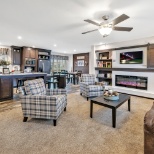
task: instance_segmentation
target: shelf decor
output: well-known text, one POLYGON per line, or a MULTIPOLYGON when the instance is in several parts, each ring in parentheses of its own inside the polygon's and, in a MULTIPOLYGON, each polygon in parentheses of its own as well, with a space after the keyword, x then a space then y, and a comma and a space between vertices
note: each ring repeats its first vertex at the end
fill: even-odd
POLYGON ((9 68, 3 68, 3 74, 10 74, 9 68))
POLYGON ((10 61, 2 60, 0 60, 0 66, 4 66, 4 67, 11 64, 10 61))

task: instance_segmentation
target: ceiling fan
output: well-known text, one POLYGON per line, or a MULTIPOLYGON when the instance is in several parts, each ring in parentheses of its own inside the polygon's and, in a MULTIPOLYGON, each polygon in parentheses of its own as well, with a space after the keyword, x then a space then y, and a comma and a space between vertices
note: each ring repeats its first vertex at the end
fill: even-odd
POLYGON ((105 22, 98 23, 89 19, 83 21, 90 23, 94 25, 99 26, 99 28, 97 29, 92 30, 90 31, 84 32, 81 34, 85 34, 96 31, 98 30, 103 36, 104 37, 108 36, 111 32, 112 30, 119 31, 125 31, 129 32, 134 28, 132 27, 122 27, 114 26, 124 21, 130 17, 124 14, 123 14, 121 15, 112 21, 110 22, 108 22, 109 16, 106 15, 101 18, 103 18, 105 22))

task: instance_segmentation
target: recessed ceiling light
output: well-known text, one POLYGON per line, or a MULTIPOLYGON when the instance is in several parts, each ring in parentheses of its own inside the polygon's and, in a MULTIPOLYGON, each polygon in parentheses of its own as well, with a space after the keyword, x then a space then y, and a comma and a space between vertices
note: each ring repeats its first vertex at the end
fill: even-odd
POLYGON ((18 36, 18 39, 21 40, 23 38, 20 36, 18 36))
POLYGON ((101 41, 100 44, 103 44, 101 41))
POLYGON ((63 52, 66 53, 66 51, 63 52))
POLYGON ((35 48, 35 46, 31 46, 34 48, 35 48))
POLYGON ((74 52, 76 52, 76 49, 74 49, 74 52))
POLYGON ((58 45, 54 44, 54 48, 55 47, 58 45))

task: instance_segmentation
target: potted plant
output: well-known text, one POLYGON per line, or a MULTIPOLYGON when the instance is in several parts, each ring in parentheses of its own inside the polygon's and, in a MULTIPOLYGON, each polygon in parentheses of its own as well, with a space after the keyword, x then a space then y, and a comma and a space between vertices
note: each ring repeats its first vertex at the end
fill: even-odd
POLYGON ((7 66, 11 64, 10 61, 2 60, 0 60, 0 66, 4 66, 3 67, 7 66))

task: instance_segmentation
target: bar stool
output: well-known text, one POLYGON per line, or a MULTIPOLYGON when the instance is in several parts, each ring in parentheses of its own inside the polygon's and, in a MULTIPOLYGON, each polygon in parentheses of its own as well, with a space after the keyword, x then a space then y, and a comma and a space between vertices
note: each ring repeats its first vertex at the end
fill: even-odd
POLYGON ((52 78, 51 76, 51 79, 46 81, 47 86, 48 84, 48 89, 51 89, 51 85, 53 85, 54 90, 57 86, 58 88, 58 85, 57 76, 53 76, 52 78))

